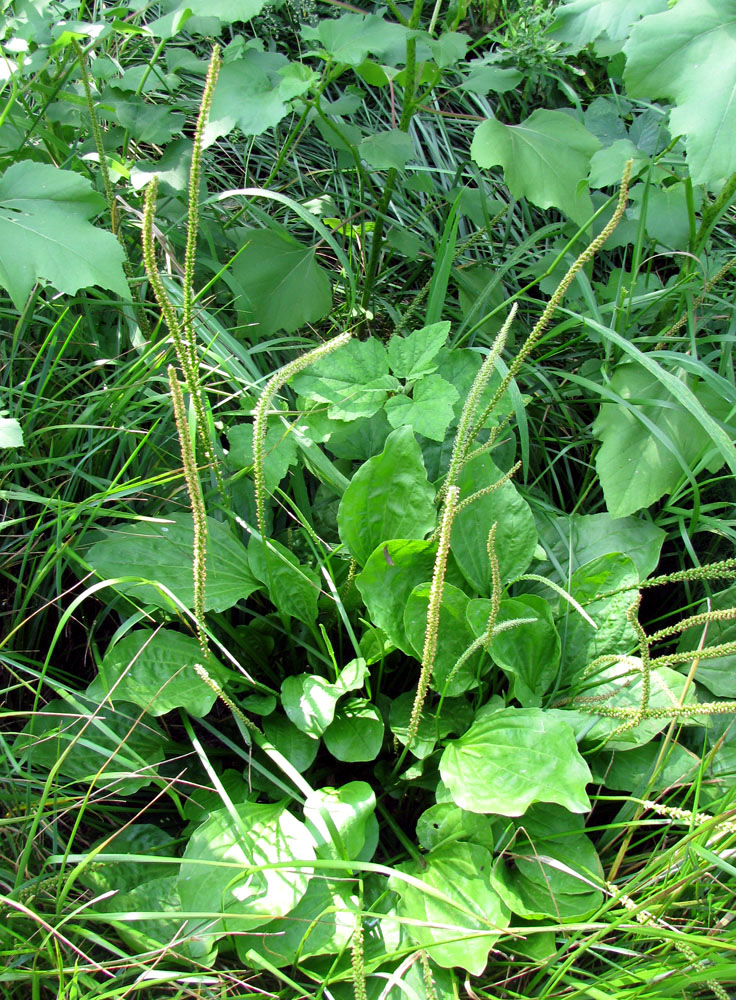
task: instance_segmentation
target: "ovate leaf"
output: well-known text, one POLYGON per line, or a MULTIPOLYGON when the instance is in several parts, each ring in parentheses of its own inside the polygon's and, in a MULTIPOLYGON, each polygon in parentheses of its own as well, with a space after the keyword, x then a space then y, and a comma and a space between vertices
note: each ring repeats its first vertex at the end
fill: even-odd
MULTIPOLYGON (((488 534, 493 524, 497 523, 495 549, 503 584, 525 571, 532 560, 537 542, 536 526, 529 506, 510 481, 500 487, 474 501, 456 516, 452 533, 452 552, 463 575, 480 595, 490 594, 491 566, 487 548, 488 534)), ((458 480, 461 501, 494 484, 503 476, 488 455, 481 455, 464 466, 458 480)))
POLYGON ((323 734, 325 746, 337 760, 348 762, 369 761, 376 758, 382 746, 384 730, 384 724, 380 714, 376 707, 366 700, 354 698, 344 701, 337 710, 334 719, 323 734))
POLYGON ((401 427, 390 435, 382 452, 364 464, 356 473, 342 498, 338 512, 338 527, 341 539, 355 559, 363 566, 376 547, 381 543, 394 538, 422 538, 435 527, 434 490, 428 481, 420 449, 409 427, 401 427))
POLYGON ((585 785, 592 779, 588 767, 578 752, 572 727, 537 708, 522 709, 507 708, 479 718, 461 738, 448 744, 440 760, 440 773, 456 804, 472 812, 498 813, 507 816, 521 816, 533 802, 554 802, 573 812, 586 812, 590 807, 585 785))
POLYGON ((624 49, 627 59, 624 79, 629 97, 652 99, 663 98, 674 104, 670 117, 670 131, 675 135, 686 134, 687 158, 693 184, 715 183, 729 176, 736 168, 736 12, 730 0, 678 0, 677 4, 659 13, 650 15, 635 25, 624 49))
POLYGON ((578 224, 585 223, 592 214, 592 205, 585 180, 589 173, 591 157, 600 147, 600 142, 572 117, 561 112, 539 109, 519 125, 507 126, 496 120, 485 121, 476 129, 471 148, 472 158, 483 168, 502 165, 506 182, 515 198, 525 197, 540 208, 557 207, 578 224))
POLYGON ((315 845, 307 828, 281 805, 247 803, 234 806, 235 816, 224 808, 215 812, 192 834, 184 853, 177 882, 183 910, 209 914, 203 918, 191 918, 188 931, 201 929, 203 938, 215 940, 229 931, 240 932, 260 926, 275 918, 285 916, 295 907, 306 891, 310 877, 310 870, 302 865, 291 868, 270 868, 271 864, 298 860, 307 862, 315 858, 315 845))
MULTIPOLYGON (((636 362, 630 361, 617 365, 608 386, 623 402, 603 402, 592 431, 602 443, 595 460, 609 513, 614 517, 624 517, 652 504, 663 496, 674 491, 699 459, 705 457, 709 471, 718 471, 724 460, 721 452, 715 453, 710 435, 694 418, 690 410, 650 372, 636 362)), ((726 417, 729 407, 703 383, 686 378, 683 373, 682 382, 712 416, 726 417)))
POLYGON ((108 650, 100 666, 98 677, 87 687, 87 695, 102 700, 107 696, 128 701, 140 706, 153 716, 160 716, 179 706, 195 717, 203 717, 210 711, 217 697, 215 693, 193 670, 194 664, 203 664, 210 675, 216 678, 220 670, 220 664, 211 656, 204 658, 198 641, 193 637, 169 630, 138 629, 129 633, 108 650))
POLYGON ((122 267, 123 251, 113 234, 96 228, 88 220, 105 209, 104 200, 93 190, 89 181, 75 173, 46 164, 25 161, 11 165, 0 178, 0 284, 7 289, 16 308, 22 308, 34 283, 39 279, 47 280, 60 292, 72 294, 81 288, 98 285, 129 299, 130 294, 122 267))
POLYGON ((356 584, 370 613, 373 622, 383 630, 394 645, 409 655, 415 655, 415 651, 406 633, 404 625, 404 611, 410 594, 418 584, 431 580, 437 545, 428 541, 412 540, 389 540, 371 554, 363 570, 356 578, 356 584))
POLYGON ((253 335, 256 339, 263 339, 280 330, 291 333, 307 323, 320 321, 329 311, 332 304, 331 284, 326 270, 317 263, 315 249, 304 245, 284 231, 264 230, 248 230, 241 233, 244 247, 232 263, 231 270, 244 294, 236 301, 244 323, 256 325, 253 335))
POLYGON ((365 845, 367 833, 372 830, 375 819, 376 797, 370 785, 363 781, 352 781, 337 788, 329 787, 321 788, 308 797, 303 808, 307 825, 315 843, 318 857, 351 860, 358 859, 365 845))
POLYGON ((475 844, 455 843, 434 850, 423 858, 421 865, 415 862, 398 866, 399 870, 416 878, 426 885, 427 890, 406 883, 396 876, 388 883, 400 896, 397 909, 400 916, 408 920, 406 930, 437 964, 447 968, 459 966, 473 975, 481 975, 487 962, 488 953, 510 920, 509 911, 492 885, 490 879, 492 856, 488 850, 475 844))
POLYGON ((315 570, 300 563, 296 556, 280 543, 272 540, 265 543, 260 539, 253 537, 249 543, 248 555, 252 572, 265 586, 274 605, 282 612, 310 625, 316 620, 318 599, 320 592, 319 578, 315 570))
MULTIPOLYGON (((193 530, 191 514, 175 514, 165 520, 128 522, 109 531, 108 537, 92 546, 87 555, 87 560, 102 578, 115 578, 125 576, 138 577, 163 584, 188 608, 193 608, 193 530)), ((207 517, 207 546, 205 610, 223 611, 248 596, 261 585, 249 569, 247 550, 223 523, 207 517)), ((140 601, 170 610, 171 602, 157 587, 132 583, 115 584, 115 589, 140 601)))
POLYGON ((302 732, 315 739, 320 737, 333 720, 337 702, 341 693, 325 679, 315 675, 301 674, 290 676, 284 679, 281 690, 282 704, 289 719, 302 732))

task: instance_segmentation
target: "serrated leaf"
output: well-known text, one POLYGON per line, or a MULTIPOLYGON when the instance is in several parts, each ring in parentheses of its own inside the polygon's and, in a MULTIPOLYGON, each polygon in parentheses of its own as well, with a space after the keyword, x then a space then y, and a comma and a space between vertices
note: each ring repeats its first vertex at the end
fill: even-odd
POLYGON ((509 922, 510 913, 490 882, 492 857, 489 851, 475 844, 456 843, 440 847, 423 857, 421 864, 413 862, 397 866, 399 870, 419 880, 436 893, 430 893, 394 877, 388 883, 400 896, 397 909, 400 916, 408 920, 406 930, 437 964, 446 968, 460 966, 473 975, 481 975, 486 965, 489 951, 509 922))
POLYGON ((355 559, 363 566, 379 544, 391 539, 413 537, 421 539, 433 529, 436 523, 436 513, 434 505, 434 490, 428 481, 419 446, 410 428, 402 427, 391 433, 381 454, 369 460, 356 472, 342 498, 338 511, 338 528, 341 539, 355 559))
POLYGON ((285 57, 272 53, 265 53, 249 48, 241 59, 225 63, 220 70, 212 101, 212 106, 203 137, 203 144, 206 149, 218 138, 228 134, 237 126, 245 135, 259 135, 277 125, 289 110, 288 99, 284 91, 285 80, 279 71, 287 65, 285 57))
POLYGON ((479 166, 486 168, 501 164, 507 184, 515 198, 525 197, 540 208, 557 207, 578 224, 584 224, 592 214, 592 204, 585 180, 589 173, 591 157, 600 147, 600 142, 582 125, 570 116, 561 112, 539 109, 519 125, 507 126, 496 120, 489 120, 477 127, 471 147, 471 156, 479 166))
POLYGON ((16 308, 21 310, 35 282, 39 279, 47 280, 60 292, 72 294, 85 287, 99 285, 129 300, 130 294, 122 267, 124 257, 122 248, 112 233, 96 228, 88 220, 104 209, 104 200, 93 190, 89 181, 75 173, 45 164, 25 160, 11 165, 0 178, 0 284, 7 289, 16 308))
MULTIPOLYGON (((126 522, 109 530, 105 539, 93 545, 85 557, 101 578, 131 576, 161 583, 174 593, 185 607, 192 608, 194 603, 192 570, 193 552, 193 530, 191 514, 175 514, 165 520, 126 522)), ((261 587, 249 568, 247 550, 232 534, 226 525, 207 517, 207 544, 205 610, 223 611, 261 587)), ((137 600, 171 611, 171 601, 156 587, 131 583, 122 583, 115 585, 116 590, 137 600)))
POLYGON ((601 188, 617 184, 621 181, 627 160, 633 160, 632 174, 636 174, 642 166, 648 162, 649 158, 628 139, 620 139, 603 149, 599 149, 592 157, 590 166, 589 185, 593 188, 601 188))
POLYGON ((357 148, 360 156, 369 166, 379 170, 393 168, 401 171, 411 159, 415 157, 413 141, 407 133, 396 129, 386 131, 378 132, 363 139, 357 148))
POLYGON ((321 359, 293 379, 292 386, 295 391, 317 402, 330 404, 327 414, 330 419, 353 420, 362 417, 370 417, 381 408, 387 396, 387 391, 399 387, 396 379, 389 375, 388 361, 385 348, 378 340, 372 338, 365 341, 353 339, 338 350, 321 359))
POLYGON ((459 85, 459 89, 484 96, 490 92, 499 93, 504 93, 515 88, 523 79, 523 74, 518 70, 490 64, 476 63, 471 62, 468 66, 468 73, 459 85))
POLYGON ((410 381, 418 379, 437 370, 437 364, 433 361, 445 344, 450 330, 450 321, 441 321, 414 331, 406 337, 395 335, 390 339, 387 347, 388 359, 391 371, 396 377, 410 381))
POLYGON ((138 629, 129 633, 105 653, 97 678, 87 687, 87 695, 102 701, 108 696, 134 703, 153 716, 160 716, 180 706, 196 718, 208 715, 218 695, 193 671, 194 664, 203 664, 210 675, 217 678, 221 668, 214 656, 204 658, 198 641, 193 637, 169 630, 138 629))
POLYGON ((405 395, 397 395, 390 398, 385 405, 385 410, 389 423, 394 427, 409 425, 416 433, 435 441, 445 441, 447 429, 454 418, 453 406, 461 398, 454 386, 437 374, 425 376, 415 383, 411 398, 405 395))
POLYGON ((130 94, 113 87, 105 92, 100 116, 117 120, 122 127, 129 131, 139 142, 160 145, 165 145, 176 135, 182 132, 185 122, 184 115, 175 113, 165 105, 156 105, 144 102, 140 96, 130 94), (106 110, 108 105, 113 113, 106 110))
POLYGON ((477 720, 461 738, 448 744, 440 761, 440 773, 456 804, 470 812, 495 813, 507 816, 521 816, 533 802, 550 802, 559 804, 573 812, 587 812, 591 806, 584 786, 592 779, 587 765, 578 752, 572 727, 538 708, 521 709, 507 708, 477 720))
POLYGON ((290 333, 311 322, 318 322, 328 313, 332 305, 331 283, 326 271, 317 262, 315 249, 299 242, 285 231, 265 230, 244 230, 241 234, 245 246, 231 264, 231 272, 245 294, 235 301, 243 322, 257 324, 250 335, 262 340, 280 330, 290 333))
POLYGON ((677 4, 660 13, 652 14, 635 25, 624 48, 627 59, 624 80, 629 95, 636 98, 664 98, 675 104, 670 113, 670 129, 673 135, 686 135, 687 158, 693 184, 718 183, 736 170, 736 14, 730 0, 678 0, 677 4))

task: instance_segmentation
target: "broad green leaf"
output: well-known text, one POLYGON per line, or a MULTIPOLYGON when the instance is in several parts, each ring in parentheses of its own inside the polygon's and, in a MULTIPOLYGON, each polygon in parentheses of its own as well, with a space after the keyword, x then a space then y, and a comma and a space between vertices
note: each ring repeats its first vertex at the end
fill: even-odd
POLYGON ((689 188, 684 181, 664 187, 648 184, 645 203, 645 186, 641 184, 635 185, 629 193, 633 204, 627 215, 632 219, 638 219, 645 209, 645 224, 647 235, 668 248, 685 251, 689 249, 691 236, 690 225, 690 205, 697 213, 701 209, 703 200, 702 190, 689 188))
POLYGON ((635 517, 614 518, 606 512, 592 515, 558 515, 539 523, 542 545, 566 574, 561 582, 566 583, 568 569, 574 572, 587 562, 609 553, 619 552, 631 559, 637 568, 640 581, 653 574, 658 564, 662 546, 666 536, 666 532, 650 521, 635 517))
POLYGON ((450 331, 450 321, 441 321, 414 331, 406 337, 395 335, 390 339, 387 348, 389 365, 392 373, 399 378, 412 381, 437 371, 436 356, 444 346, 450 331))
MULTIPOLYGON (((318 739, 307 734, 292 723, 286 716, 279 713, 273 713, 262 720, 262 725, 265 735, 294 768, 303 774, 315 760, 320 745, 318 739)), ((273 793, 275 797, 283 794, 283 789, 274 788, 273 793)))
POLYGON ((273 603, 280 612, 294 617, 308 625, 313 624, 317 617, 317 607, 320 590, 320 582, 316 571, 310 567, 302 565, 294 554, 279 542, 270 540, 266 544, 260 539, 252 537, 248 547, 248 558, 253 575, 264 584, 273 603))
MULTIPOLYGON (((711 473, 717 471, 724 462, 723 454, 715 451, 709 432, 695 421, 691 412, 651 373, 634 361, 625 361, 617 366, 608 384, 609 390, 625 402, 603 402, 592 432, 602 442, 595 462, 609 513, 614 517, 623 517, 650 505, 665 495, 672 493, 702 459, 711 473)), ((682 382, 713 417, 725 418, 731 407, 702 382, 687 377, 682 373, 682 382)))
POLYGON ((426 850, 432 850, 459 841, 472 842, 492 852, 494 844, 494 838, 492 821, 488 817, 461 809, 452 802, 434 804, 422 813, 417 822, 416 833, 419 844, 426 850))
MULTIPOLYGON (((469 599, 464 592, 445 582, 440 608, 437 646, 431 680, 431 688, 449 697, 455 697, 477 686, 478 676, 482 661, 482 652, 476 651, 456 670, 456 664, 476 638, 469 625, 466 616, 469 599)), ((421 660, 427 627, 427 618, 430 584, 424 583, 414 588, 408 599, 404 615, 405 632, 413 646, 417 659, 421 660)))
POLYGON ((521 709, 507 708, 481 718, 459 739, 448 743, 440 761, 440 773, 456 804, 470 812, 495 813, 507 816, 521 816, 535 802, 555 802, 572 812, 588 812, 590 804, 585 788, 591 778, 588 766, 578 752, 572 727, 545 711, 535 708, 521 709))
POLYGON ((257 324, 251 335, 257 340, 264 339, 281 330, 290 333, 311 322, 318 322, 328 313, 332 305, 331 283, 326 270, 317 263, 315 249, 296 240, 284 230, 259 230, 252 229, 240 232, 244 247, 231 264, 231 271, 243 294, 235 300, 244 324, 257 324))
POLYGON ((431 580, 436 552, 436 544, 427 541, 411 540, 390 540, 375 549, 368 559, 362 572, 356 576, 356 583, 374 623, 385 632, 392 644, 411 656, 415 656, 415 650, 408 638, 404 626, 404 610, 410 594, 418 584, 431 580))
MULTIPOLYGON (((416 692, 406 691, 391 701, 389 717, 389 723, 392 735, 401 745, 406 745, 408 737, 408 730, 416 692)), ((420 760, 431 754, 434 749, 439 734, 436 717, 429 711, 425 709, 422 714, 416 735, 411 747, 411 752, 413 756, 420 760)), ((417 666, 416 675, 417 683, 419 676, 419 669, 417 666)))
MULTIPOLYGON (((297 462, 297 446, 293 437, 281 421, 272 416, 267 430, 265 444, 264 476, 266 489, 272 493, 286 474, 290 466, 297 462)), ((229 446, 227 459, 230 466, 237 470, 253 465, 253 450, 252 445, 253 425, 242 423, 228 429, 227 433, 229 446)))
POLYGON ((337 702, 341 694, 336 688, 322 677, 306 674, 288 676, 282 683, 281 692, 282 703, 287 716, 298 729, 313 738, 320 737, 333 720, 337 702))
POLYGON ((459 89, 484 96, 490 92, 499 93, 504 93, 515 88, 523 80, 523 74, 518 70, 485 63, 481 61, 476 61, 468 64, 468 72, 459 85, 459 89))
MULTIPOLYGON (((736 641, 736 618, 708 622, 707 627, 703 625, 693 626, 683 632, 678 647, 678 651, 692 650, 697 661, 696 681, 704 686, 718 698, 736 698, 736 652, 718 657, 708 657, 707 648, 736 641)), ((736 608, 736 585, 716 594, 692 612, 701 613, 736 608)), ((678 669, 687 674, 692 663, 679 665, 678 669)))
POLYGON ((162 715, 180 706, 196 718, 208 715, 218 695, 193 671, 193 664, 203 664, 210 675, 217 679, 221 669, 214 656, 203 657, 199 643, 195 638, 172 630, 137 629, 129 633, 108 650, 100 666, 98 675, 87 688, 87 695, 100 701, 120 699, 137 704, 153 717, 162 715))
POLYGON ((362 140, 358 147, 358 154, 372 168, 382 170, 393 168, 397 170, 402 170, 410 160, 415 157, 414 145, 410 136, 406 133, 397 129, 379 132, 368 136, 362 140))
POLYGON ((555 40, 565 42, 572 52, 577 52, 590 43, 596 43, 595 48, 600 55, 611 55, 620 52, 634 25, 644 16, 666 10, 669 0, 575 0, 557 8, 550 32, 555 40))
POLYGON ((266 53, 250 47, 245 53, 243 58, 225 63, 221 68, 213 96, 211 112, 204 133, 203 141, 205 149, 219 138, 228 134, 237 126, 245 135, 259 135, 277 125, 289 110, 288 99, 284 92, 284 78, 280 71, 288 65, 286 58, 276 53, 266 53))
MULTIPOLYGON (((493 524, 497 524, 495 549, 503 584, 523 573, 528 567, 533 557, 537 542, 536 526, 529 506, 511 482, 506 482, 499 488, 475 501, 457 515, 454 522, 451 539, 452 552, 463 575, 475 590, 480 595, 490 595, 491 567, 487 549, 488 534, 493 524)), ((464 466, 458 480, 461 501, 494 484, 501 478, 502 474, 488 455, 480 455, 464 466)))
POLYGON ((335 713, 334 719, 324 732, 323 737, 326 748, 338 760, 347 762, 370 761, 377 757, 383 743, 384 725, 380 713, 371 703, 364 699, 352 698, 342 703, 335 713))
POLYGON ((366 341, 352 340, 338 350, 321 359, 293 379, 292 384, 295 391, 317 402, 330 404, 326 415, 332 419, 354 420, 360 417, 370 417, 380 409, 386 398, 388 390, 398 388, 398 382, 389 373, 386 351, 378 339, 372 338, 366 341))
POLYGON ((536 805, 529 810, 507 850, 500 856, 493 868, 492 883, 512 912, 526 918, 539 919, 550 917, 557 921, 579 921, 591 916, 603 903, 603 893, 596 887, 603 882, 603 870, 593 844, 582 830, 582 819, 558 807, 536 805))
POLYGON ((266 0, 185 0, 185 6, 189 8, 194 15, 210 17, 215 17, 226 23, 241 22, 247 22, 260 13, 265 4, 266 0))
POLYGON ((471 156, 479 166, 486 168, 502 165, 507 185, 515 198, 525 197, 540 208, 557 207, 579 225, 585 223, 594 212, 585 180, 589 173, 591 157, 600 147, 600 142, 582 125, 570 116, 561 112, 539 109, 519 125, 505 125, 496 120, 488 120, 477 127, 471 147, 471 156))
POLYGON ((235 804, 236 818, 226 809, 218 810, 193 832, 185 849, 177 882, 183 910, 210 914, 205 918, 190 918, 188 930, 199 932, 203 938, 213 941, 230 931, 238 933, 258 927, 293 910, 307 890, 311 874, 309 867, 297 864, 292 868, 268 868, 272 863, 315 860, 315 845, 307 827, 280 804, 235 804), (264 865, 262 870, 251 870, 264 865))
POLYGON ((98 701, 76 694, 67 700, 53 699, 26 725, 13 744, 14 753, 27 755, 34 769, 49 770, 63 757, 59 774, 69 781, 113 790, 115 794, 132 794, 157 779, 157 766, 164 758, 164 736, 156 724, 141 715, 140 707, 119 700, 113 707, 106 703, 101 707, 98 701))
POLYGON ((454 418, 453 406, 460 398, 457 389, 439 375, 433 374, 421 378, 414 386, 411 399, 406 395, 395 395, 386 402, 385 409, 389 423, 394 427, 408 425, 417 433, 436 441, 445 441, 447 429, 454 418))
MULTIPOLYGON (((192 514, 174 514, 164 520, 127 522, 109 530, 108 537, 92 546, 85 557, 102 579, 130 576, 158 582, 172 591, 185 607, 192 608, 194 603, 192 575, 193 549, 192 514)), ((223 523, 207 517, 207 544, 205 610, 222 611, 245 599, 261 586, 249 568, 247 551, 223 523)), ((115 586, 116 590, 137 600, 167 610, 172 608, 171 601, 156 586, 122 583, 115 586)))
POLYGON ((458 966, 477 976, 483 972, 490 950, 510 920, 509 911, 491 884, 490 875, 493 859, 489 851, 478 845, 458 842, 436 849, 424 857, 421 864, 413 862, 397 866, 399 870, 423 882, 432 893, 393 877, 388 883, 399 894, 398 915, 412 922, 405 926, 408 933, 438 965, 448 968, 458 966))
POLYGON ((363 781, 351 781, 339 788, 327 787, 317 790, 306 799, 304 806, 305 821, 315 843, 318 857, 345 860, 356 860, 363 850, 371 821, 375 820, 376 798, 371 786, 363 781))
POLYGON ((377 15, 361 15, 354 13, 347 13, 336 19, 323 18, 314 26, 303 24, 302 35, 306 40, 317 42, 334 62, 357 67, 370 55, 381 57, 396 47, 404 46, 407 39, 410 35, 408 29, 396 23, 390 22, 377 15))
MULTIPOLYGON (((548 712, 561 719, 569 714, 569 724, 575 728, 578 741, 595 744, 604 742, 607 749, 628 749, 646 744, 678 717, 676 710, 685 689, 686 677, 666 666, 650 671, 648 708, 672 712, 668 715, 647 719, 629 728, 620 729, 625 719, 596 715, 594 704, 590 711, 580 712, 573 699, 569 709, 552 709, 548 712)), ((635 656, 622 657, 619 662, 608 665, 587 681, 580 691, 581 697, 591 697, 603 706, 627 711, 633 720, 642 700, 642 677, 641 660, 635 656)), ((682 704, 693 706, 697 701, 692 685, 682 704)), ((688 717, 681 720, 685 725, 698 725, 701 721, 688 717)))
MULTIPOLYGON (((175 874, 178 867, 159 859, 176 856, 176 841, 171 835, 152 823, 133 823, 117 831, 113 840, 94 856, 96 864, 85 866, 80 875, 81 882, 99 894, 113 890, 126 891, 142 883, 175 874), (138 857, 128 859, 125 864, 107 860, 106 854, 134 854, 138 857), (142 860, 147 857, 151 860, 142 860)), ((102 840, 94 843, 95 848, 109 838, 107 834, 102 840)))
POLYGON ((320 877, 311 880, 305 894, 293 910, 285 917, 280 917, 245 935, 234 935, 234 941, 239 959, 249 967, 287 968, 313 956, 339 954, 350 947, 355 928, 355 914, 359 906, 357 899, 351 898, 349 887, 332 883, 320 877))
POLYGON ((610 790, 627 791, 641 797, 645 791, 656 792, 663 791, 675 785, 684 785, 691 781, 700 765, 702 759, 677 743, 669 743, 660 766, 659 761, 663 748, 661 743, 654 741, 645 745, 627 750, 603 751, 591 761, 594 779, 610 790))
MULTIPOLYGON (((497 626, 518 619, 532 619, 497 634, 488 647, 491 658, 511 679, 511 695, 524 707, 539 707, 543 697, 557 675, 561 652, 560 638, 555 627, 551 610, 547 602, 538 596, 521 594, 517 598, 501 600, 496 622, 497 626)), ((491 602, 487 600, 475 600, 468 603, 467 618, 475 636, 484 635, 491 610, 491 602)))
POLYGON ((467 34, 454 31, 442 32, 439 38, 430 38, 428 42, 434 61, 441 70, 454 65, 464 57, 471 39, 467 34))
POLYGON ((185 115, 174 113, 167 105, 146 103, 140 96, 122 91, 115 87, 107 88, 103 98, 104 103, 101 109, 101 117, 110 118, 127 130, 141 143, 165 145, 176 135, 181 133, 185 124, 185 115), (107 110, 108 106, 112 113, 107 110))
MULTIPOLYGON (((205 821, 211 813, 223 808, 224 801, 219 789, 202 786, 195 789, 184 803, 184 814, 194 829, 205 821)), ((251 775, 247 773, 245 777, 237 770, 230 768, 219 774, 219 780, 226 794, 233 803, 241 803, 254 798, 254 794, 250 780, 251 775)))
POLYGON ((632 561, 618 552, 597 557, 574 572, 567 586, 569 593, 585 610, 597 627, 591 626, 579 612, 565 601, 557 620, 558 633, 563 637, 562 683, 573 683, 597 657, 607 654, 623 654, 636 648, 637 636, 626 615, 635 598, 635 590, 609 594, 621 588, 629 588, 639 582, 639 575, 632 561))
POLYGON ((341 500, 338 512, 338 528, 341 540, 358 563, 363 565, 378 545, 391 539, 412 537, 422 539, 435 527, 434 489, 428 482, 419 446, 410 428, 402 427, 389 434, 384 450, 361 466, 355 474, 341 500))
POLYGON ((386 440, 392 429, 382 408, 369 417, 360 417, 354 420, 342 421, 329 417, 323 407, 319 416, 313 411, 309 418, 310 425, 314 427, 314 417, 329 429, 325 447, 337 457, 351 460, 364 461, 377 455, 384 448, 386 440))
POLYGON ((168 188, 176 192, 183 192, 187 187, 192 155, 192 143, 188 140, 182 139, 170 143, 157 161, 139 160, 130 172, 130 180, 134 190, 139 190, 146 186, 154 177, 158 179, 164 190, 168 188))
POLYGON ((628 96, 649 99, 664 98, 674 105, 670 113, 670 130, 674 135, 686 135, 687 158, 693 184, 716 184, 736 171, 736 13, 730 0, 678 0, 677 4, 645 18, 635 25, 624 48, 627 59, 624 80, 628 96))
POLYGON ((0 448, 18 448, 23 447, 23 434, 20 424, 17 419, 0 416, 0 448))
MULTIPOLYGON (((629 139, 625 138, 616 141, 609 146, 594 153, 590 164, 589 185, 593 188, 601 188, 618 184, 622 178, 626 162, 633 160, 632 174, 636 174, 649 159, 646 154, 636 148, 629 139)), ((655 190, 650 185, 650 191, 655 190)))
POLYGON ((93 226, 88 220, 105 209, 104 199, 93 190, 90 182, 78 174, 43 163, 23 161, 11 165, 0 178, 0 249, 0 285, 7 289, 16 308, 21 311, 34 284, 40 279, 50 282, 59 292, 73 294, 81 288, 97 285, 115 292, 128 300, 130 294, 123 270, 123 250, 113 234, 93 226))

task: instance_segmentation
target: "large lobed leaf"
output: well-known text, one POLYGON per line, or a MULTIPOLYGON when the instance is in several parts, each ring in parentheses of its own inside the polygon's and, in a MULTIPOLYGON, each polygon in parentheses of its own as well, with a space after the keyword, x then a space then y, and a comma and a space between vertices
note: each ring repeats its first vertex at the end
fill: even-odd
POLYGON ((627 59, 624 80, 629 95, 636 98, 663 98, 675 103, 670 115, 671 133, 687 135, 687 158, 693 183, 718 183, 736 170, 736 9, 730 0, 679 0, 675 5, 661 13, 652 14, 635 25, 624 49, 627 59))
POLYGON ((73 294, 81 288, 98 285, 129 299, 129 292, 122 266, 124 256, 121 246, 112 234, 95 227, 88 220, 105 208, 104 200, 92 190, 90 182, 75 173, 44 164, 32 162, 18 162, 9 167, 0 179, 0 284, 7 289, 17 309, 22 308, 37 279, 46 279, 60 292, 73 294))

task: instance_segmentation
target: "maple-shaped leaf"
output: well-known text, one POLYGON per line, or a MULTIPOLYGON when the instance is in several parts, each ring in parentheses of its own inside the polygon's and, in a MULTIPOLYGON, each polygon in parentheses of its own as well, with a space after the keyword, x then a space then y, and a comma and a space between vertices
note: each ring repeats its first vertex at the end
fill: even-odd
POLYGON ((88 220, 105 208, 104 199, 93 191, 89 181, 74 172, 35 162, 17 162, 0 177, 0 285, 7 289, 16 308, 22 308, 35 282, 40 279, 50 282, 58 291, 73 294, 81 288, 98 285, 129 299, 129 292, 122 267, 123 251, 113 234, 95 227, 88 220))

